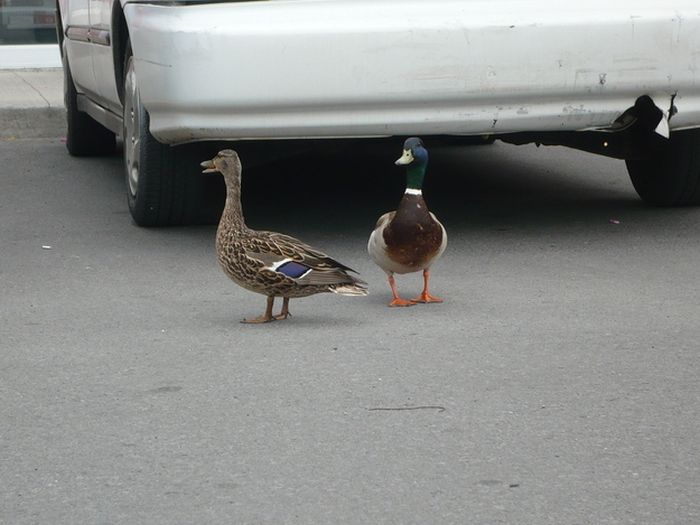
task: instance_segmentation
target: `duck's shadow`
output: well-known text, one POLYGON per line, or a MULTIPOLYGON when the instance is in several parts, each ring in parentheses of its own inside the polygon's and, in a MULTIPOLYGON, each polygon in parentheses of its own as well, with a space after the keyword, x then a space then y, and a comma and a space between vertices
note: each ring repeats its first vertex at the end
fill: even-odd
POLYGON ((292 313, 288 319, 282 320, 275 320, 264 323, 246 323, 244 319, 255 317, 260 314, 242 315, 238 316, 238 311, 230 316, 216 315, 207 318, 209 323, 222 329, 235 330, 296 330, 322 327, 326 329, 343 328, 351 329, 366 325, 366 321, 362 318, 342 316, 324 315, 321 309, 316 312, 306 312, 298 314, 292 313))

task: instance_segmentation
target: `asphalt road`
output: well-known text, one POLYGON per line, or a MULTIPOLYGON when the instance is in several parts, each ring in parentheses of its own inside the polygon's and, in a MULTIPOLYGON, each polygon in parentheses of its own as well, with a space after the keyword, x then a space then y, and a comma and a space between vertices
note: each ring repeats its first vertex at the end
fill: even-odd
MULTIPOLYGON (((244 204, 249 225, 296 235, 360 271, 371 287, 367 299, 327 295, 291 301, 292 319, 256 327, 237 321, 263 312, 264 298, 236 287, 219 270, 213 252, 214 226, 140 230, 127 214, 119 158, 71 159, 60 141, 0 141, 0 522, 10 524, 336 523, 341 524, 700 524, 700 293, 700 209, 649 209, 638 201, 621 162, 558 148, 492 146, 432 151, 425 196, 449 232, 449 247, 433 273, 433 289, 446 303, 389 310, 389 290, 382 273, 366 256, 365 243, 378 215, 394 206, 402 193, 402 174, 391 164, 401 151, 356 152, 293 160, 244 173, 244 204)), ((420 291, 419 275, 399 277, 399 289, 408 296, 420 291)))

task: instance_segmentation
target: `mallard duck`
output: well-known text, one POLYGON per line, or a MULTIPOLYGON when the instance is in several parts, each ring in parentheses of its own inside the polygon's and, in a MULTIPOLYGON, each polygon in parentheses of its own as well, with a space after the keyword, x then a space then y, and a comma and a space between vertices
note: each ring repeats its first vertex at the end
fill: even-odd
POLYGON ((227 149, 219 152, 212 160, 201 162, 204 172, 220 172, 224 177, 227 194, 224 208, 216 233, 216 249, 219 262, 226 274, 235 282, 244 288, 267 296, 266 310, 261 316, 241 321, 247 323, 262 323, 285 319, 289 316, 289 298, 299 298, 322 292, 331 292, 344 295, 359 296, 368 295, 366 283, 348 273, 355 271, 293 237, 269 231, 256 231, 247 227, 244 220, 241 203, 241 178, 242 166, 236 151, 227 149), (277 316, 272 313, 275 297, 283 297, 282 311, 277 316))
POLYGON ((443 300, 429 293, 430 267, 444 252, 447 242, 447 235, 445 229, 434 214, 430 212, 422 195, 422 186, 428 160, 428 153, 421 139, 413 137, 405 141, 402 155, 394 164, 407 166, 407 182, 405 192, 396 210, 383 214, 378 220, 368 242, 368 252, 373 261, 386 272, 393 297, 388 306, 411 306, 417 303, 439 303, 443 300), (420 295, 414 299, 408 300, 400 297, 397 290, 394 274, 403 274, 415 272, 423 270, 424 287, 420 295))

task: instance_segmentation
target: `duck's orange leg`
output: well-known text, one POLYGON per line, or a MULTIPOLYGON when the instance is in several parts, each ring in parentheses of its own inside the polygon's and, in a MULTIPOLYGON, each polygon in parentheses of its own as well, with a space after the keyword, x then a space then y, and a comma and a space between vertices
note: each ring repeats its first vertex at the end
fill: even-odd
POLYGON ((268 296, 267 301, 266 310, 264 314, 258 317, 250 319, 244 319, 240 322, 248 324, 257 324, 266 323, 275 320, 275 317, 273 317, 272 312, 274 301, 274 296, 268 296))
POLYGON ((394 276, 389 274, 388 279, 392 292, 393 297, 392 301, 387 306, 394 307, 404 307, 416 305, 415 301, 402 299, 398 294, 398 293, 394 276))
POLYGON ((418 303, 442 303, 443 301, 441 298, 431 295, 428 290, 429 286, 430 272, 428 268, 423 271, 424 284, 424 288, 419 297, 412 299, 413 302, 418 303))

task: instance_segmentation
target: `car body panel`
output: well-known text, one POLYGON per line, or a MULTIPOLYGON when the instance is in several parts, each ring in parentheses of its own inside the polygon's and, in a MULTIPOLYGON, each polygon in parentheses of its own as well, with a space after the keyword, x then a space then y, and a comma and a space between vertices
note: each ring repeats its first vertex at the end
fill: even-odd
POLYGON ((118 94, 114 63, 114 57, 110 39, 113 0, 90 0, 90 8, 91 28, 102 36, 92 47, 93 66, 96 80, 96 91, 102 104, 108 109, 116 112, 121 113, 121 102, 118 94))
POLYGON ((88 93, 94 96, 97 94, 95 89, 96 79, 93 66, 92 55, 92 47, 86 37, 87 32, 90 26, 89 0, 59 0, 63 30, 66 35, 61 42, 63 56, 68 57, 71 73, 76 89, 80 92, 88 93))
MULTIPOLYGON (((648 94, 671 115, 671 99, 677 111, 670 121, 671 130, 700 126, 700 9, 696 1, 590 0, 583 5, 541 0, 277 0, 180 5, 172 2, 123 2, 143 103, 150 113, 152 134, 166 144, 211 139, 355 137, 419 134, 495 134, 528 131, 583 130, 608 126, 641 95, 648 94)), ((107 76, 113 67, 104 49, 94 54, 96 76, 102 79, 94 89, 104 101, 117 95, 107 76)), ((93 23, 106 24, 105 15, 93 23)), ((111 0, 91 0, 105 5, 111 0)))

